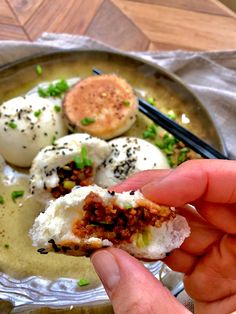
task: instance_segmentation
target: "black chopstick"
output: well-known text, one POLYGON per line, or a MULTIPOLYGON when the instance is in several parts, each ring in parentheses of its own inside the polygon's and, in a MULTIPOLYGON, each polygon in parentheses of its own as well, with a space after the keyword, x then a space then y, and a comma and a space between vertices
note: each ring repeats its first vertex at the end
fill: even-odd
MULTIPOLYGON (((172 120, 162 113, 156 108, 148 103, 144 99, 138 98, 139 104, 139 111, 145 115, 164 129, 173 135, 185 144, 194 151, 201 155, 202 157, 210 159, 230 159, 221 153, 205 142, 183 127, 179 125, 179 124, 172 120)), ((97 75, 103 74, 99 69, 93 69, 93 73, 97 75)))

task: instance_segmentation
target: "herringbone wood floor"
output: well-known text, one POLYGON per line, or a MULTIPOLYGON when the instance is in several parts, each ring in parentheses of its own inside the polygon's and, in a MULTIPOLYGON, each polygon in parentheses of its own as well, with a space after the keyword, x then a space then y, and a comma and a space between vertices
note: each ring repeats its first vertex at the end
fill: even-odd
POLYGON ((236 14, 216 0, 0 0, 0 39, 34 40, 43 32, 48 32, 78 34, 84 34, 96 38, 121 49, 130 50, 167 50, 176 49, 203 50, 236 49, 236 14))

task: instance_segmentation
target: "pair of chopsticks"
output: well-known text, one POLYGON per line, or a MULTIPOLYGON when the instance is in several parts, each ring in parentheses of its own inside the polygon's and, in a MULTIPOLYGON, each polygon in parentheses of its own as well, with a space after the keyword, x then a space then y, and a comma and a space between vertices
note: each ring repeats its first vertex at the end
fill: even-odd
MULTIPOLYGON (((143 99, 138 98, 139 104, 139 111, 141 112, 157 124, 170 133, 185 144, 194 151, 201 155, 202 157, 210 159, 230 159, 218 151, 208 144, 186 129, 174 121, 169 118, 158 110, 158 109, 151 105, 143 99)), ((103 73, 97 69, 93 69, 93 73, 97 75, 101 75, 103 73)))

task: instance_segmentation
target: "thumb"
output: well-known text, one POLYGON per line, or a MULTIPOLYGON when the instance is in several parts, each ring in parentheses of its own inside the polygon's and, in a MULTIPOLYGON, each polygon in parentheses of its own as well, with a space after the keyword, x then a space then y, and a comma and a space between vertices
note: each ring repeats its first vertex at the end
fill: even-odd
POLYGON ((127 253, 121 250, 113 248, 101 250, 94 253, 91 259, 96 271, 101 279, 111 301, 114 309, 115 314, 121 314, 125 313, 134 314, 151 314, 155 313, 176 314, 186 314, 190 312, 177 301, 171 294, 139 261, 132 257, 127 253))

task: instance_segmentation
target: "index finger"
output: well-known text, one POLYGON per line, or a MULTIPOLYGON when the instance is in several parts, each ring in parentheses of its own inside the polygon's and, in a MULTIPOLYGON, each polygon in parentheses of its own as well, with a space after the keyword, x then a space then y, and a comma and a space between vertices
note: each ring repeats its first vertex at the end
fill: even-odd
POLYGON ((176 207, 199 200, 200 199, 209 202, 227 204, 231 204, 236 203, 236 161, 214 160, 193 160, 184 163, 173 171, 169 172, 162 180, 153 180, 149 183, 143 186, 141 190, 145 197, 155 202, 167 205, 176 206, 176 207))

